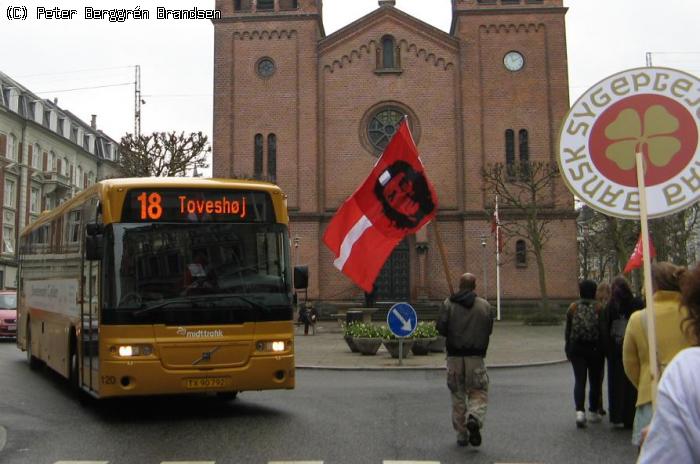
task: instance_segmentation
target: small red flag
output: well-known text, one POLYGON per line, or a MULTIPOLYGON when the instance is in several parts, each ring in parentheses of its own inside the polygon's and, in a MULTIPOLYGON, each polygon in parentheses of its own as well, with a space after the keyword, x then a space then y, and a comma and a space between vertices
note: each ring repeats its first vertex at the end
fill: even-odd
POLYGON ((435 217, 437 210, 437 196, 433 186, 426 176, 405 117, 382 155, 363 184, 345 201, 331 221, 323 236, 323 241, 335 256, 334 265, 368 293, 372 292, 374 282, 384 263, 395 247, 406 235, 414 233, 435 217))
MULTIPOLYGON (((623 273, 628 273, 635 269, 642 267, 643 263, 643 247, 642 238, 641 233, 636 244, 631 256, 624 269, 623 273)), ((656 257, 656 252, 652 241, 650 236, 649 242, 650 256, 651 260, 656 257)))

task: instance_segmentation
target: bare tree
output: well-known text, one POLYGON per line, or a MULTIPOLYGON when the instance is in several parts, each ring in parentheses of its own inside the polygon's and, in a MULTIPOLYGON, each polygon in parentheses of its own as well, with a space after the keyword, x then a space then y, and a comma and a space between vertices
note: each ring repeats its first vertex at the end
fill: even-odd
POLYGON ((212 150, 208 145, 208 137, 200 132, 187 135, 182 131, 179 135, 175 132, 154 132, 149 135, 140 135, 126 134, 120 141, 120 162, 127 176, 138 177, 173 177, 191 175, 194 170, 208 167, 207 154, 212 150))
POLYGON ((549 309, 545 267, 543 253, 547 243, 551 236, 551 232, 548 226, 555 217, 553 195, 555 183, 559 176, 559 170, 556 163, 538 162, 523 162, 511 164, 498 163, 489 165, 481 171, 487 196, 499 195, 499 216, 501 228, 508 239, 513 237, 523 239, 527 245, 527 252, 534 257, 537 265, 540 294, 542 309, 549 309))

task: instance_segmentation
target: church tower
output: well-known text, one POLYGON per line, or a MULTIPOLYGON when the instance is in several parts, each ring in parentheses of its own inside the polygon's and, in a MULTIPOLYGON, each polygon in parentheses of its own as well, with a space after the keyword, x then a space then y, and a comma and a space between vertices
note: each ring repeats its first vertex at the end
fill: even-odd
MULTIPOLYGON (((465 163, 474 167, 482 163, 512 163, 520 161, 556 161, 557 140, 561 123, 569 106, 565 28, 564 18, 567 10, 562 4, 562 0, 453 0, 453 17, 451 34, 462 42, 461 60, 464 142, 465 163)), ((465 204, 479 210, 493 201, 482 197, 479 169, 467 170, 465 204)), ((572 209, 571 195, 560 195, 562 203, 557 206, 572 209)))
POLYGON ((214 90, 213 174, 217 177, 253 177, 277 182, 288 196, 289 212, 315 207, 314 172, 301 172, 301 166, 316 166, 317 112, 317 43, 324 34, 321 16, 321 0, 217 0, 216 5, 223 17, 215 21, 214 90), (301 175, 310 182, 297 182, 301 175))

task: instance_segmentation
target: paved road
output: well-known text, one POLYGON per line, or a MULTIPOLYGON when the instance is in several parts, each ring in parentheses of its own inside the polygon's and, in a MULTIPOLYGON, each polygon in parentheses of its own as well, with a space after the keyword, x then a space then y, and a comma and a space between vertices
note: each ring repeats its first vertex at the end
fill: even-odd
POLYGON ((290 391, 243 393, 236 401, 228 403, 206 396, 148 398, 81 404, 70 393, 63 382, 49 371, 31 372, 13 344, 0 344, 0 423, 7 431, 7 442, 0 456, 2 464, 53 464, 57 462, 77 460, 117 464, 158 464, 165 461, 190 461, 263 464, 274 461, 315 461, 327 463, 381 463, 391 460, 418 460, 445 463, 589 463, 593 462, 634 463, 635 451, 628 443, 628 431, 611 430, 605 422, 580 431, 575 428, 571 397, 572 381, 569 365, 491 370, 491 403, 482 448, 458 448, 449 421, 449 401, 442 371, 344 371, 298 370, 297 389, 290 391))

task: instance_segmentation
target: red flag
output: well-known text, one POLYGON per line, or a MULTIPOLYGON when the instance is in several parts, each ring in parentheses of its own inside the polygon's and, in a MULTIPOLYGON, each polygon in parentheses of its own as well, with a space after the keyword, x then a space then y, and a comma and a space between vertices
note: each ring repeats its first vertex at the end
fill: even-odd
POLYGON ((498 211, 498 206, 497 203, 492 217, 491 230, 498 247, 498 251, 501 252, 503 251, 504 243, 504 236, 503 231, 500 226, 500 221, 498 211))
POLYGON ((334 265, 364 290, 371 293, 374 282, 384 263, 394 248, 406 235, 414 233, 435 217, 437 209, 437 198, 434 188, 426 176, 405 117, 384 152, 363 184, 345 201, 331 221, 323 236, 323 241, 335 255, 334 265))
MULTIPOLYGON (((624 269, 623 273, 629 273, 634 269, 642 267, 643 263, 643 247, 642 238, 641 233, 629 260, 624 269)), ((652 241, 650 237, 649 241, 650 257, 652 259, 656 257, 656 252, 652 241)))

